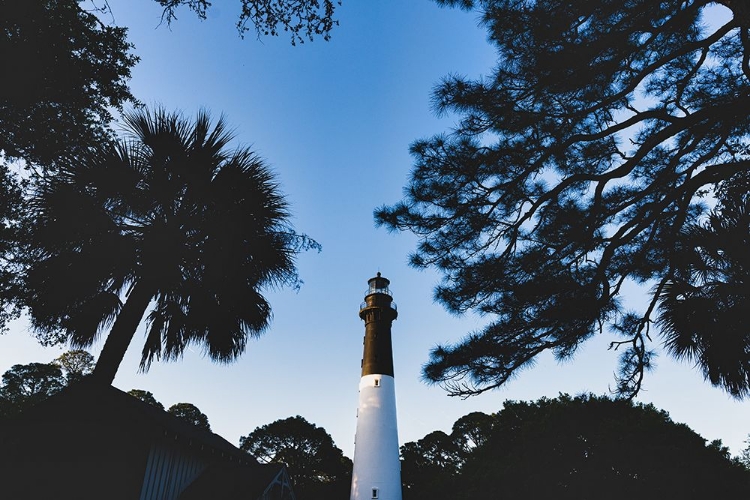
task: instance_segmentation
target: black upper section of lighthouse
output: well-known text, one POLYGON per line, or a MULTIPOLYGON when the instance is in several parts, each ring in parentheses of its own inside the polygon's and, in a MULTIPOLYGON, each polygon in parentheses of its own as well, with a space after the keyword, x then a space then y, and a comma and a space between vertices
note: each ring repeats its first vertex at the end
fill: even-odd
POLYGON ((359 313, 360 318, 365 321, 364 352, 362 362, 362 376, 373 374, 394 376, 391 334, 391 325, 398 315, 391 293, 387 286, 391 283, 378 272, 376 276, 368 281, 369 287, 359 313))

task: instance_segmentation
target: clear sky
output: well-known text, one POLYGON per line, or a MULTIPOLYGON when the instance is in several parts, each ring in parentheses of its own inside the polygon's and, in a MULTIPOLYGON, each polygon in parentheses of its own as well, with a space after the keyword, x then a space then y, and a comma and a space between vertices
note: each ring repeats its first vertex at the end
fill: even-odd
MULTIPOLYGON (((572 362, 561 364, 546 356, 503 389, 465 400, 448 397, 442 389, 422 383, 419 371, 434 344, 455 341, 484 323, 482 317, 453 317, 432 301, 432 290, 440 276, 410 268, 406 260, 416 241, 410 234, 392 234, 373 225, 373 208, 398 201, 412 164, 407 148, 413 140, 450 130, 457 117, 436 118, 430 107, 430 91, 440 78, 454 72, 476 78, 490 73, 495 57, 475 14, 440 8, 428 0, 348 0, 336 11, 340 23, 329 42, 318 40, 293 47, 286 36, 257 40, 252 32, 242 41, 234 28, 240 6, 237 0, 217 0, 203 23, 186 10, 170 28, 160 24, 160 9, 154 0, 109 0, 116 24, 130 27, 129 37, 141 58, 130 84, 135 95, 148 105, 160 104, 193 116, 201 106, 225 116, 237 134, 237 144, 249 145, 272 166, 293 210, 295 227, 322 243, 322 253, 307 252, 297 262, 304 284, 299 292, 288 290, 269 293, 275 317, 266 336, 249 342, 246 354, 232 365, 213 364, 196 348, 180 362, 154 364, 148 374, 137 373, 143 331, 138 332, 114 382, 119 389, 149 389, 166 407, 178 402, 192 402, 208 415, 213 430, 235 444, 256 427, 297 414, 326 429, 347 456, 352 457, 364 326, 357 314, 369 278, 379 271, 388 278, 400 315, 393 328, 396 385, 400 443, 417 440, 433 430, 449 431, 454 420, 472 411, 497 412, 505 399, 526 400, 585 392, 604 394, 613 386, 617 354, 607 350, 609 336, 589 341, 572 362)), ((675 363, 662 354, 639 399, 668 411, 674 420, 685 423, 709 440, 720 438, 736 455, 750 430, 750 402, 739 402, 710 387, 691 366, 675 363)), ((0 341, 0 374, 16 363, 48 362, 64 351, 65 347, 41 348, 20 320, 0 341)), ((101 343, 90 351, 97 356, 101 343)), ((638 301, 637 289, 629 299, 638 301)))

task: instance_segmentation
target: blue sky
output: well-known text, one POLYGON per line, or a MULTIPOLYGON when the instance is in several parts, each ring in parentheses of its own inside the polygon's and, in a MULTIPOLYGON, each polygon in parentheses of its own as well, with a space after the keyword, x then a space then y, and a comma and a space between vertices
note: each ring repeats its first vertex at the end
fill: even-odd
MULTIPOLYGON (((258 426, 297 414, 326 429, 347 456, 352 457, 363 328, 357 312, 369 278, 379 271, 389 279, 400 316, 393 326, 395 370, 400 442, 414 441, 437 429, 449 431, 454 420, 472 411, 497 412, 505 399, 525 400, 584 392, 605 393, 613 385, 617 354, 607 350, 607 335, 587 343, 573 361, 560 364, 547 355, 503 389, 466 400, 450 398, 439 388, 422 383, 419 371, 434 344, 455 341, 484 323, 482 317, 453 317, 432 301, 432 290, 440 276, 410 268, 406 260, 416 241, 410 234, 392 234, 373 225, 373 208, 398 201, 412 164, 407 148, 413 140, 449 130, 457 117, 435 117, 430 108, 430 90, 450 72, 475 77, 490 73, 495 58, 474 13, 439 8, 429 0, 348 0, 336 11, 340 23, 329 42, 318 40, 293 47, 286 36, 257 40, 251 31, 242 41, 235 30, 239 1, 214 2, 206 22, 183 10, 171 28, 160 24, 160 9, 154 0, 109 0, 117 24, 130 27, 129 37, 141 59, 130 82, 133 93, 147 105, 159 104, 193 115, 203 106, 217 117, 223 113, 237 134, 236 144, 250 146, 272 166, 291 205, 297 229, 316 239, 324 249, 299 256, 298 267, 304 284, 300 291, 284 290, 269 293, 275 319, 265 337, 249 342, 247 353, 232 365, 213 365, 196 347, 182 362, 155 364, 147 374, 136 373, 143 334, 138 332, 114 382, 122 390, 137 388, 151 391, 165 405, 190 401, 208 415, 213 430, 234 443, 258 426)), ((736 401, 706 384, 695 369, 660 356, 639 400, 667 410, 674 420, 685 423, 709 440, 720 438, 738 454, 750 429, 750 403, 736 401)), ((0 340, 0 374, 16 363, 51 360, 66 349, 40 347, 29 334, 25 322, 19 321, 0 340)), ((629 299, 638 302, 641 291, 633 290, 629 299)))

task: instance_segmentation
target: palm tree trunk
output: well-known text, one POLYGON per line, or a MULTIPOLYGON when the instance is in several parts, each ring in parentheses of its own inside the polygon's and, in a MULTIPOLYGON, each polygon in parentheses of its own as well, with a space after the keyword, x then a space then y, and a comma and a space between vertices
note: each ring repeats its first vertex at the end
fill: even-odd
POLYGON ((154 295, 153 289, 147 280, 139 280, 133 287, 117 317, 113 326, 107 338, 92 375, 92 380, 101 385, 111 385, 121 362, 150 302, 154 295))

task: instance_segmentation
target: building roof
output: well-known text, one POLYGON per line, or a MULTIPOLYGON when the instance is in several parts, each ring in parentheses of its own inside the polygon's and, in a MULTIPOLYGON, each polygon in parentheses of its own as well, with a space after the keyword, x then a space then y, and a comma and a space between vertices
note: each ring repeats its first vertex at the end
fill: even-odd
POLYGON ((53 413, 56 419, 71 420, 80 425, 86 423, 109 424, 113 431, 121 432, 126 429, 136 428, 147 435, 164 434, 189 446, 202 447, 209 453, 223 455, 229 459, 247 463, 258 463, 253 457, 234 446, 221 436, 191 424, 165 411, 148 404, 112 386, 101 386, 84 380, 69 387, 40 404, 23 413, 18 419, 27 424, 40 423, 49 419, 53 413))
MULTIPOLYGON (((214 433, 196 426, 113 387, 81 381, 0 426, 0 482, 8 487, 4 492, 53 491, 61 493, 84 482, 91 490, 78 498, 138 498, 138 492, 145 491, 145 476, 154 477, 152 467, 175 468, 174 464, 190 468, 191 473, 171 482, 180 485, 175 492, 181 500, 259 498, 269 486, 280 477, 289 482, 282 465, 260 465, 254 458, 214 433), (161 457, 169 456, 173 463, 169 467, 159 465, 154 453, 161 457), (106 491, 113 481, 119 484, 119 491, 106 491), (49 478, 51 484, 35 481, 39 477, 49 478)), ((171 470, 157 474, 157 480, 164 483, 163 474, 181 473, 171 470)), ((34 495, 22 498, 42 498, 34 495)))
POLYGON ((222 500, 235 500, 253 498, 258 498, 280 475, 285 474, 284 466, 279 464, 265 464, 243 465, 235 463, 217 463, 212 465, 205 471, 180 495, 179 500, 199 500, 203 499, 222 500))

